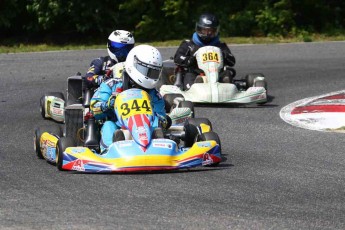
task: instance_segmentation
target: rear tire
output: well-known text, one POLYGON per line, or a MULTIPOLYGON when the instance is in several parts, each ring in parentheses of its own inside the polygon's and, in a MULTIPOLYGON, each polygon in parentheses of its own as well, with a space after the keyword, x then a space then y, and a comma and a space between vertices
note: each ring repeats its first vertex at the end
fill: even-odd
POLYGON ((209 119, 205 118, 192 118, 187 120, 189 124, 193 124, 195 126, 201 126, 199 125, 203 123, 210 126, 210 127, 212 131, 212 125, 209 119))
POLYGON ((56 163, 58 170, 63 171, 65 171, 66 170, 62 168, 63 164, 63 153, 66 149, 66 148, 75 146, 74 141, 70 138, 65 137, 61 137, 58 141, 56 149, 56 163))
POLYGON ((45 114, 46 116, 46 111, 45 100, 45 96, 42 96, 40 99, 40 112, 43 119, 46 119, 45 114))
MULTIPOLYGON (((199 138, 197 138, 201 140, 199 141, 212 141, 210 140, 216 141, 216 142, 219 146, 220 152, 222 156, 222 151, 220 139, 217 133, 213 132, 208 132, 206 133, 201 134, 199 138)), ((216 166, 221 162, 216 162, 218 163, 211 164, 210 166, 216 166)))
POLYGON ((40 110, 41 114, 44 119, 48 119, 46 118, 46 114, 45 97, 48 96, 54 96, 63 100, 65 100, 63 93, 59 92, 48 92, 50 93, 45 93, 40 99, 40 110))
POLYGON ((207 133, 202 133, 199 138, 200 141, 208 141, 212 140, 217 141, 215 142, 219 145, 220 149, 220 153, 221 151, 221 142, 219 137, 217 133, 213 132, 205 132, 207 133))

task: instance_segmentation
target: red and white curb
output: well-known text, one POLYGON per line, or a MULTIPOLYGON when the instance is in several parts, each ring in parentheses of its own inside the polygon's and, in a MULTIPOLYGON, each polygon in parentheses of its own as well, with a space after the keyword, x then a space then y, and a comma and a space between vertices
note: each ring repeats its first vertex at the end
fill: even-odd
POLYGON ((335 132, 345 132, 345 90, 326 94, 319 96, 312 97, 300 100, 290 104, 282 108, 280 112, 280 117, 286 122, 294 126, 307 129, 313 130, 335 132))

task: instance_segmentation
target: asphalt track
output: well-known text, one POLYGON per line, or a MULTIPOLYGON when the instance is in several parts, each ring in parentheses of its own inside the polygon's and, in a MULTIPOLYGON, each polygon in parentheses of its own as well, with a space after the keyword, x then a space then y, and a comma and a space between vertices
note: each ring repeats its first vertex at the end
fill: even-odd
MULTIPOLYGON (((289 103, 305 98, 345 89, 345 43, 341 42, 318 43, 229 46, 237 59, 236 69, 239 77, 251 72, 261 72, 266 75, 271 102, 264 106, 218 108, 196 107, 197 116, 210 117, 215 131, 219 134, 227 161, 216 168, 205 168, 174 173, 95 175, 60 172, 55 167, 36 157, 33 148, 33 127, 51 123, 41 118, 39 111, 39 99, 44 92, 65 90, 67 77, 79 71, 84 74, 92 58, 105 54, 104 50, 7 54, 0 55, 0 197, 0 229, 345 229, 345 167, 344 134, 314 131, 291 126, 280 119, 279 110, 289 103)), ((175 48, 161 49, 165 59, 174 54, 175 48)))

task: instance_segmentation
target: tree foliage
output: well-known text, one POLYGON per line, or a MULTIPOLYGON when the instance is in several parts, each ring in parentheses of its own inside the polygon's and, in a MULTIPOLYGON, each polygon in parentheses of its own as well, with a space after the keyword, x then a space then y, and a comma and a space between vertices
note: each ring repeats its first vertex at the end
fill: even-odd
POLYGON ((123 29, 133 31, 137 41, 162 41, 170 39, 178 39, 189 38, 194 31, 196 21, 199 15, 204 12, 212 12, 221 19, 221 36, 288 36, 300 33, 344 33, 345 27, 345 1, 339 0, 244 0, 240 1, 234 0, 144 0, 101 0, 97 1, 83 0, 1 0, 0 5, 0 40, 14 38, 22 42, 72 42, 103 41, 113 29, 123 29))

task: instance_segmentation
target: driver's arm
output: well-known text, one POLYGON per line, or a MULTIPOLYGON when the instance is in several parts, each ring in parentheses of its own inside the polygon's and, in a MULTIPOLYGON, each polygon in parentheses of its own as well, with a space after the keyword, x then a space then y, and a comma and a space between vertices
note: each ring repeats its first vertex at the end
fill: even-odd
POLYGON ((234 56, 231 52, 229 48, 225 43, 221 43, 219 48, 221 49, 223 55, 224 61, 224 65, 227 66, 233 67, 235 65, 236 61, 234 56))
POLYGON ((177 50, 174 56, 174 61, 176 65, 183 67, 196 67, 196 60, 191 51, 192 47, 192 45, 189 40, 184 40, 180 45, 177 50))

